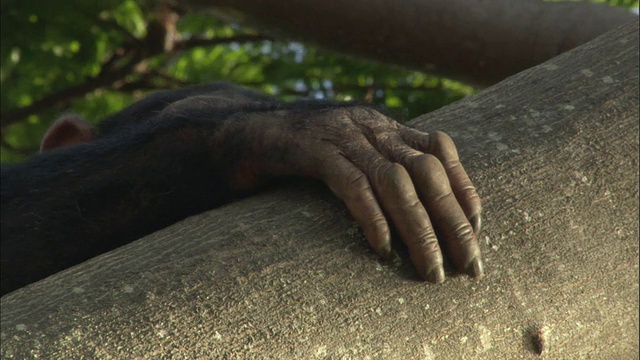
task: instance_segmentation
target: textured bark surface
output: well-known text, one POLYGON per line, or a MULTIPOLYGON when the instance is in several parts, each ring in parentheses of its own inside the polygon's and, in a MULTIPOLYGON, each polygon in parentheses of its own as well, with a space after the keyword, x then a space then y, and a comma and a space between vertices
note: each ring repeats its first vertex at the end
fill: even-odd
POLYGON ((486 222, 481 236, 487 277, 474 282, 463 276, 450 278, 443 285, 430 285, 419 281, 404 253, 391 264, 380 264, 343 208, 322 186, 310 183, 290 186, 196 216, 135 242, 3 297, 1 334, 2 358, 216 358, 272 357, 277 358, 471 358, 494 359, 535 358, 540 346, 547 358, 633 358, 638 356, 638 85, 638 23, 608 33, 587 44, 522 73, 476 95, 414 121, 413 125, 424 130, 441 129, 456 139, 462 159, 484 198, 486 222))
POLYGON ((637 16, 622 8, 614 8, 604 4, 565 2, 545 2, 538 0, 522 0, 514 1, 492 0, 473 1, 465 0, 402 0, 350 0, 299 1, 283 0, 260 1, 250 0, 191 0, 186 3, 198 4, 207 9, 214 10, 223 18, 258 27, 276 35, 308 42, 341 52, 408 67, 482 86, 494 84, 522 70, 529 68, 588 41, 622 24, 635 21, 637 16))

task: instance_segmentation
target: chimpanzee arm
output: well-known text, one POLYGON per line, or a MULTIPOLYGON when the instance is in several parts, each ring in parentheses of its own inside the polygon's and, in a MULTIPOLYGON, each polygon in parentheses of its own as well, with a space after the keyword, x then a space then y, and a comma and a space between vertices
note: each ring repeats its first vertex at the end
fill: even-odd
POLYGON ((401 235, 421 276, 432 282, 444 281, 442 253, 434 229, 442 234, 441 243, 457 268, 473 277, 482 275, 482 264, 475 234, 480 228, 480 200, 457 158, 455 146, 445 134, 437 132, 428 135, 407 128, 379 113, 365 107, 307 102, 285 104, 247 93, 223 91, 196 92, 145 105, 134 121, 107 126, 93 142, 46 152, 24 163, 2 169, 1 197, 2 211, 2 290, 3 294, 126 243, 191 215, 230 201, 257 189, 269 179, 278 176, 298 175, 320 178, 345 202, 375 250, 383 257, 390 254, 389 225, 384 215, 384 210, 401 235))
POLYGON ((169 105, 191 97, 200 96, 207 96, 217 111, 225 109, 239 108, 250 104, 255 106, 260 104, 264 106, 273 105, 281 101, 259 92, 224 82, 216 82, 214 83, 178 89, 165 90, 157 92, 106 118, 99 125, 99 134, 104 135, 114 132, 120 132, 126 127, 136 125, 154 118, 169 105))
POLYGON ((150 123, 116 137, 99 139, 94 142, 44 153, 24 163, 2 168, 1 191, 1 270, 3 294, 129 242, 190 215, 229 201, 241 192, 231 190, 223 162, 216 163, 215 154, 206 137, 216 131, 220 124, 186 119, 177 119, 161 123, 150 123))

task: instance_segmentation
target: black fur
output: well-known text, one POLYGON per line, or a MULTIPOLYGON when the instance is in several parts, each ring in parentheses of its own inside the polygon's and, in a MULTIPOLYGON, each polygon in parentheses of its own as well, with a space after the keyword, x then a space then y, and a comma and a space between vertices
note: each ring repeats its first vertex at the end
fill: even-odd
POLYGON ((238 118, 237 114, 288 109, 293 112, 305 112, 343 106, 324 102, 308 101, 284 103, 261 94, 227 84, 213 84, 199 87, 159 92, 105 119, 98 127, 98 138, 93 142, 55 150, 38 155, 23 163, 1 167, 1 290, 4 294, 134 240, 186 217, 220 205, 248 194, 257 189, 240 189, 232 183, 229 170, 243 155, 245 140, 240 133, 228 132, 219 149, 211 149, 210 138, 228 122, 238 118), (210 95, 217 99, 242 99, 217 108, 215 101, 178 102, 202 95, 210 95))

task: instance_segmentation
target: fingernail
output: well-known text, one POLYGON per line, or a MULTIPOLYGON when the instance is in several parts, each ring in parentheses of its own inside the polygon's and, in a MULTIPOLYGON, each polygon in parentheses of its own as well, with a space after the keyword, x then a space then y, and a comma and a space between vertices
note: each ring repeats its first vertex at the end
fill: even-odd
POLYGON ((432 269, 427 273, 427 274, 425 278, 429 282, 437 284, 441 283, 445 281, 445 277, 444 270, 442 267, 437 267, 432 269))
POLYGON ((392 250, 390 244, 384 244, 383 246, 379 247, 376 251, 379 256, 385 260, 387 260, 391 259, 392 250))
POLYGON ((476 236, 480 233, 481 227, 481 218, 480 214, 475 214, 469 218, 469 220, 473 228, 474 232, 476 235, 476 236))
POLYGON ((473 278, 478 278, 484 275, 483 263, 481 259, 477 257, 477 258, 473 259, 467 266, 465 270, 466 274, 472 277, 473 278))

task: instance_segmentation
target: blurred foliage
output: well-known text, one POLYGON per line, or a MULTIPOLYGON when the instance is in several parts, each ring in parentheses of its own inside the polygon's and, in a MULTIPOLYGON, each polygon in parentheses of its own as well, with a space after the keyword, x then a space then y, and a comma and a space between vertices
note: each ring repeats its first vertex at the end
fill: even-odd
MULTIPOLYGON (((474 92, 469 86, 415 72, 373 63, 307 47, 299 43, 276 41, 198 13, 182 14, 162 13, 148 1, 118 0, 85 1, 81 0, 49 1, 21 0, 3 0, 1 6, 0 82, 2 87, 0 110, 2 114, 1 162, 18 161, 37 151, 39 141, 50 123, 62 113, 72 111, 92 121, 96 121, 142 97, 147 91, 223 80, 260 89, 285 99, 302 96, 340 100, 358 99, 384 107, 400 119, 408 119, 433 110, 474 92), (172 20, 178 19, 172 32, 172 20)), ((616 5, 637 6, 637 1, 608 0, 616 5)))
POLYGON ((152 7, 145 8, 139 1, 8 1, 2 1, 1 75, 2 93, 1 109, 3 124, 1 161, 6 162, 17 161, 37 150, 39 141, 50 123, 59 115, 72 109, 91 121, 98 120, 140 98, 150 90, 223 80, 257 88, 288 100, 298 96, 343 100, 359 99, 386 107, 401 119, 416 116, 463 97, 473 91, 471 87, 413 72, 347 57, 306 47, 299 43, 266 40, 248 31, 201 14, 182 14, 177 24, 179 41, 202 40, 201 44, 172 51, 148 52, 142 61, 132 56, 122 56, 111 64, 112 57, 130 44, 149 46, 151 23, 157 17, 152 7), (50 97, 55 98, 22 119, 6 115, 50 97), (112 67, 119 70, 137 61, 136 66, 118 76, 107 76, 112 67), (218 45, 216 39, 226 39, 218 45))

